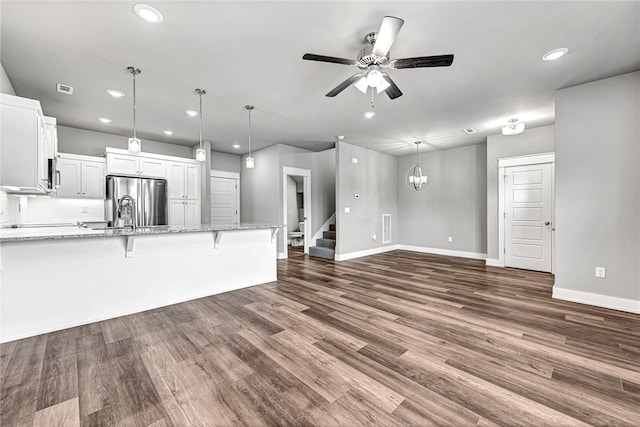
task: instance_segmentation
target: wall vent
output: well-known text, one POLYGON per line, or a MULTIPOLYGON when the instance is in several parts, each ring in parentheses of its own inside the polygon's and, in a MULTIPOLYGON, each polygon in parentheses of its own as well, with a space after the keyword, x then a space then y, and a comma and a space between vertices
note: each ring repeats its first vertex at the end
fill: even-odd
POLYGON ((68 95, 73 95, 74 88, 68 85, 58 83, 56 87, 57 92, 60 93, 68 95))
POLYGON ((391 214, 383 214, 382 219, 382 242, 383 244, 387 243, 391 243, 391 214))

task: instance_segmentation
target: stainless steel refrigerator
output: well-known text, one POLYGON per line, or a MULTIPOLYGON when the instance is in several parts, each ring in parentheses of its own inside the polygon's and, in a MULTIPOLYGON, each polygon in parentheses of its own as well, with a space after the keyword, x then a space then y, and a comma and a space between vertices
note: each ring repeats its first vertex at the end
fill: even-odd
POLYGON ((107 175, 106 179, 106 197, 105 210, 106 218, 109 222, 109 226, 114 226, 118 216, 118 202, 126 195, 131 196, 135 202, 136 210, 136 226, 168 225, 167 181, 163 179, 139 178, 107 175))

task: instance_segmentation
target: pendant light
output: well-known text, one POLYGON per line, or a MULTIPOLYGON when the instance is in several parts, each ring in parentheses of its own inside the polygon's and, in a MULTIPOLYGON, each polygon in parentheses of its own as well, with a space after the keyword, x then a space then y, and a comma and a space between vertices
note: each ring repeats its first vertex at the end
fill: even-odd
POLYGON ((249 150, 248 155, 246 159, 246 168, 249 169, 253 169, 255 166, 255 161, 251 153, 251 148, 252 130, 251 113, 255 106, 251 105, 245 105, 245 109, 249 110, 248 111, 249 121, 249 141, 248 139, 249 150))
POLYGON ((136 75, 140 74, 141 70, 137 68, 131 66, 126 69, 132 74, 133 84, 133 137, 128 139, 128 150, 133 153, 137 153, 141 151, 141 141, 137 138, 136 133, 136 75))
POLYGON ((206 91, 203 89, 195 89, 195 91, 199 96, 199 106, 200 128, 199 147, 196 151, 196 160, 202 162, 206 161, 206 152, 203 147, 202 132, 202 123, 203 119, 202 110, 202 96, 206 94, 206 91))
POLYGON ((419 161, 419 146, 421 143, 421 141, 416 141, 416 164, 409 168, 405 176, 405 183, 411 188, 417 191, 424 189, 430 181, 428 177, 423 170, 422 166, 419 161))

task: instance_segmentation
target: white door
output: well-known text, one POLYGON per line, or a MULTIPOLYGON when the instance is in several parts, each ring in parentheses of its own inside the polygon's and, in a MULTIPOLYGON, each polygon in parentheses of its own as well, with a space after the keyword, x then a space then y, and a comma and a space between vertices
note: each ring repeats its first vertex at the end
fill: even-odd
POLYGON ((238 187, 236 178, 215 177, 211 177, 211 223, 216 225, 229 224, 239 224, 238 199, 238 187))
POLYGON ((504 189, 505 211, 505 266, 545 272, 552 272, 552 163, 547 163, 533 165, 509 167, 505 169, 505 185, 504 189))

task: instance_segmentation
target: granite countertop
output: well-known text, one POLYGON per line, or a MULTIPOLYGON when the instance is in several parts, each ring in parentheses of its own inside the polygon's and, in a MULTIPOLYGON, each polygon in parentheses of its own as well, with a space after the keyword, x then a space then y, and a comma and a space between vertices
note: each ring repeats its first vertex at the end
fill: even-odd
POLYGON ((87 238, 131 236, 155 234, 180 233, 227 231, 282 228, 280 225, 261 223, 242 223, 238 225, 208 225, 186 226, 147 226, 139 227, 134 230, 129 228, 125 229, 85 228, 75 226, 61 227, 44 227, 30 228, 26 227, 0 229, 0 243, 26 241, 68 239, 87 238))

